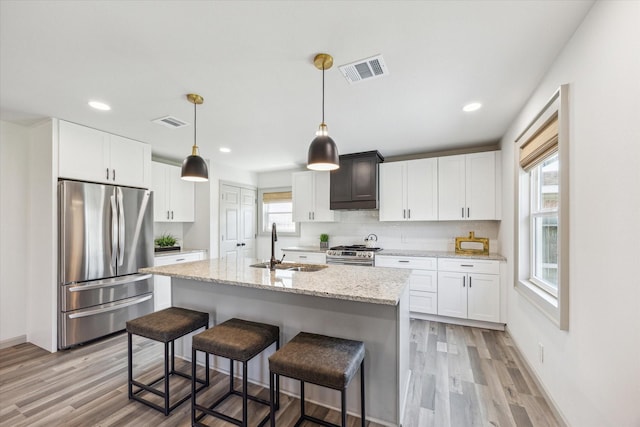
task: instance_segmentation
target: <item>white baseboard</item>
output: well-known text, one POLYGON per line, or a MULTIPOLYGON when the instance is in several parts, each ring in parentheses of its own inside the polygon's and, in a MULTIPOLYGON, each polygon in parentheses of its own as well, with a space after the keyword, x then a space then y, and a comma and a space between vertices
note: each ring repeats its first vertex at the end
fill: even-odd
POLYGON ((543 383, 532 368, 530 363, 525 356, 519 347, 516 341, 509 332, 508 327, 505 327, 505 333, 509 336, 510 340, 513 344, 514 348, 517 352, 520 359, 523 363, 523 367, 527 372, 541 392, 542 395, 547 402, 551 411, 559 422, 562 427, 568 427, 569 424, 559 409, 555 401, 550 396, 543 383))
POLYGON ((26 335, 22 335, 16 337, 3 340, 0 341, 0 349, 3 349, 11 347, 17 345, 22 344, 27 342, 26 339, 26 335))
POLYGON ((506 330, 505 329, 505 323, 498 323, 458 318, 412 312, 410 314, 410 318, 413 318, 423 320, 435 321, 439 322, 480 328, 502 331, 506 330))

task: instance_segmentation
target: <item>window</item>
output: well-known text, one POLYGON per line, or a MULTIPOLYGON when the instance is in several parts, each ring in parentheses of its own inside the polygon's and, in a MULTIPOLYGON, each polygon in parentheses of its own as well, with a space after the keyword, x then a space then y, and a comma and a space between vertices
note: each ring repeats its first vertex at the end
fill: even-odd
POLYGON ((260 234, 271 234, 272 223, 276 223, 276 227, 279 235, 288 235, 295 236, 299 235, 299 228, 297 223, 293 221, 293 205, 291 188, 274 188, 270 189, 262 189, 259 191, 260 209, 260 234))
POLYGON ((563 85, 541 112, 517 140, 516 160, 517 164, 516 207, 517 212, 515 236, 516 242, 515 287, 563 330, 568 329, 568 293, 569 285, 568 252, 568 211, 569 205, 568 166, 568 135, 566 117, 567 86, 563 85))

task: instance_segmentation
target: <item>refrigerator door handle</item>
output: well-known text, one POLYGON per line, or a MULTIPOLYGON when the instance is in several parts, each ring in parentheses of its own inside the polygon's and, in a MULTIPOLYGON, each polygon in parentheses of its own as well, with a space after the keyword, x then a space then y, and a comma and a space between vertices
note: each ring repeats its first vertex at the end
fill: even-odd
POLYGON ((118 302, 109 304, 100 308, 86 310, 76 313, 68 314, 68 318, 71 319, 86 317, 111 311, 118 310, 122 308, 134 305, 147 301, 153 297, 153 294, 148 294, 143 296, 128 300, 126 302, 118 303, 118 302))
POLYGON ((78 292, 90 290, 98 288, 128 284, 135 282, 146 280, 153 276, 150 274, 140 274, 142 275, 130 276, 125 276, 121 278, 115 279, 110 279, 102 280, 88 284, 75 285, 67 287, 68 292, 78 292))
POLYGON ((111 264, 114 268, 116 267, 118 244, 118 219, 116 201, 115 195, 111 195, 110 199, 111 203, 112 216, 111 227, 111 236, 112 240, 111 257, 111 264))
POLYGON ((118 245, 119 245, 118 266, 122 266, 124 262, 125 240, 125 220, 123 204, 123 196, 121 188, 117 188, 118 200, 118 207, 119 211, 118 216, 118 228, 119 232, 118 245))

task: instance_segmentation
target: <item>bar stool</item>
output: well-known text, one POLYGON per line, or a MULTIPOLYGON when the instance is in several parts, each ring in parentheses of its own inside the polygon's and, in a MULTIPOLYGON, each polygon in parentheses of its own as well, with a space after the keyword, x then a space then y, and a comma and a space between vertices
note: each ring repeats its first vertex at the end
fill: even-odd
MULTIPOLYGON (((206 369, 206 377, 204 381, 195 377, 195 369, 192 370, 192 374, 175 371, 175 340, 189 333, 201 328, 207 329, 209 317, 208 313, 176 307, 172 307, 125 322, 128 334, 128 399, 138 401, 167 415, 178 406, 190 398, 190 392, 170 407, 169 377, 175 375, 190 379, 195 378, 201 385, 199 390, 209 385, 209 366, 207 360, 206 369), (133 379, 133 366, 132 335, 138 335, 146 338, 164 343, 164 375, 146 384, 133 379), (164 399, 164 407, 139 396, 143 391, 152 393, 164 399), (164 392, 152 387, 164 379, 164 392), (171 348, 171 364, 169 368, 169 343, 171 348), (133 391, 134 386, 139 387, 137 391, 133 391)), ((195 363, 191 362, 195 368, 195 363)))
MULTIPOLYGON (((304 386, 306 382, 341 391, 341 426, 346 427, 346 389, 359 368, 361 376, 361 424, 365 427, 365 387, 364 364, 365 348, 362 342, 309 333, 301 332, 269 358, 270 376, 270 393, 274 394, 274 377, 278 389, 279 375, 299 380, 301 385, 300 399, 301 403, 301 415, 295 425, 297 426, 305 420, 326 426, 339 427, 333 424, 306 414, 305 409, 305 397, 304 386)), ((275 427, 275 412, 272 404, 271 413, 271 426, 275 427)))
MULTIPOLYGON (((197 351, 203 351, 208 362, 209 354, 217 355, 229 359, 230 363, 229 374, 229 390, 221 397, 211 405, 207 407, 197 403, 197 396, 196 383, 192 379, 192 426, 203 426, 199 421, 206 415, 210 415, 240 426, 246 427, 248 422, 248 415, 247 404, 249 399, 275 408, 279 407, 279 400, 272 406, 273 394, 272 392, 268 401, 248 394, 248 362, 275 342, 279 350, 279 327, 267 324, 232 318, 193 337, 192 346, 192 360, 196 360, 197 351), (231 395, 242 396, 242 420, 235 419, 214 409, 231 395), (235 390, 234 385, 234 361, 242 362, 242 392, 235 390), (203 412, 196 417, 196 411, 203 412)), ((262 426, 269 420, 270 413, 257 425, 262 426)), ((194 364, 191 369, 196 369, 194 364)), ((191 375, 195 379, 195 373, 191 375)))

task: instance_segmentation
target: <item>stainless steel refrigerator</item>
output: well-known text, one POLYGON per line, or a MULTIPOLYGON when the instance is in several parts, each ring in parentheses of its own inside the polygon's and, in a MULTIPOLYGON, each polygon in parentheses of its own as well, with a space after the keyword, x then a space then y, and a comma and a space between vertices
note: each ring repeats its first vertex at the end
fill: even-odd
POLYGON ((153 204, 152 193, 148 190, 73 181, 58 181, 59 223, 59 301, 60 315, 58 327, 58 347, 63 349, 124 329, 126 321, 153 312, 153 283, 151 275, 137 273, 138 269, 153 265, 153 204))

